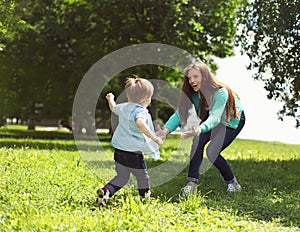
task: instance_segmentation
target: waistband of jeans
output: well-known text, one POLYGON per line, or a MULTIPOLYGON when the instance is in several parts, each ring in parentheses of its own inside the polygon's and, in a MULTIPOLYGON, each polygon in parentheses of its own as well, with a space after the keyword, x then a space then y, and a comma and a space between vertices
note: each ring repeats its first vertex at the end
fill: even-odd
POLYGON ((144 154, 140 151, 126 151, 115 148, 115 150, 121 153, 131 154, 136 155, 142 155, 144 154))

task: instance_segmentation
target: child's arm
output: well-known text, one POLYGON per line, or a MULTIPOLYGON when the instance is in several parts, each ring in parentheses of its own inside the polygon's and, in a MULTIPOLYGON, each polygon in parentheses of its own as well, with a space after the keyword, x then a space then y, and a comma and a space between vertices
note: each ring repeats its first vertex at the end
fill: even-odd
POLYGON ((157 136, 152 132, 147 124, 146 124, 144 119, 142 118, 137 118, 136 120, 136 124, 139 129, 147 136, 160 146, 164 143, 163 142, 161 138, 157 136))
POLYGON ((116 104, 115 100, 114 102, 114 97, 115 97, 112 93, 108 93, 106 96, 106 98, 108 101, 110 110, 113 112, 114 112, 114 107, 116 104))

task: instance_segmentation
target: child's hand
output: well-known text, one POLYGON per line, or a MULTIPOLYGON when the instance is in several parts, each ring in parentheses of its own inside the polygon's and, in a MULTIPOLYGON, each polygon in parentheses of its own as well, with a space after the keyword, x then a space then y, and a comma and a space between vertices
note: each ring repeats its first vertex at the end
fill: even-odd
POLYGON ((162 139, 166 139, 167 132, 166 131, 161 129, 160 125, 157 125, 157 130, 155 134, 156 134, 156 136, 160 137, 162 139))
POLYGON ((156 136, 155 137, 153 141, 159 145, 160 146, 164 145, 163 144, 163 141, 160 137, 156 136))
POLYGON ((109 100, 114 100, 115 97, 113 93, 109 93, 106 95, 106 99, 109 100))
POLYGON ((190 130, 182 133, 181 135, 181 139, 183 140, 191 136, 194 136, 199 135, 200 132, 196 130, 196 129, 195 125, 191 125, 190 128, 190 130))
POLYGON ((114 107, 116 104, 116 102, 114 100, 115 96, 111 93, 109 93, 106 95, 106 99, 108 100, 109 107, 112 112, 114 112, 114 107))

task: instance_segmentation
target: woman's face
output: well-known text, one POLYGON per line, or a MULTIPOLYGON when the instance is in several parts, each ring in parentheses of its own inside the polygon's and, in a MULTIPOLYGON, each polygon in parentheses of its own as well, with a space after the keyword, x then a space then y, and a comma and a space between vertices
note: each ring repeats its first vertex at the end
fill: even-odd
POLYGON ((192 70, 189 70, 187 74, 188 80, 189 83, 195 92, 201 91, 200 90, 202 79, 202 77, 200 71, 195 69, 190 69, 192 70))

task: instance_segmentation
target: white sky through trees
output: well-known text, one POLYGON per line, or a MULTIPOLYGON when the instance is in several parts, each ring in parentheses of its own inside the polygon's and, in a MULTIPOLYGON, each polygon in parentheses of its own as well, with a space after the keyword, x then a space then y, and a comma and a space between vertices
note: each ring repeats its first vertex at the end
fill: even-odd
POLYGON ((283 121, 278 120, 277 113, 282 107, 282 103, 267 99, 267 92, 264 88, 264 83, 261 81, 255 81, 251 75, 254 71, 250 71, 245 67, 250 63, 248 57, 244 55, 243 56, 236 52, 236 56, 222 59, 218 58, 215 59, 219 67, 216 76, 223 82, 228 85, 239 94, 245 111, 246 119, 246 123, 238 138, 250 139, 266 141, 276 141, 293 144, 300 144, 300 129, 295 128, 296 123, 294 118, 289 117, 285 117, 283 121))

